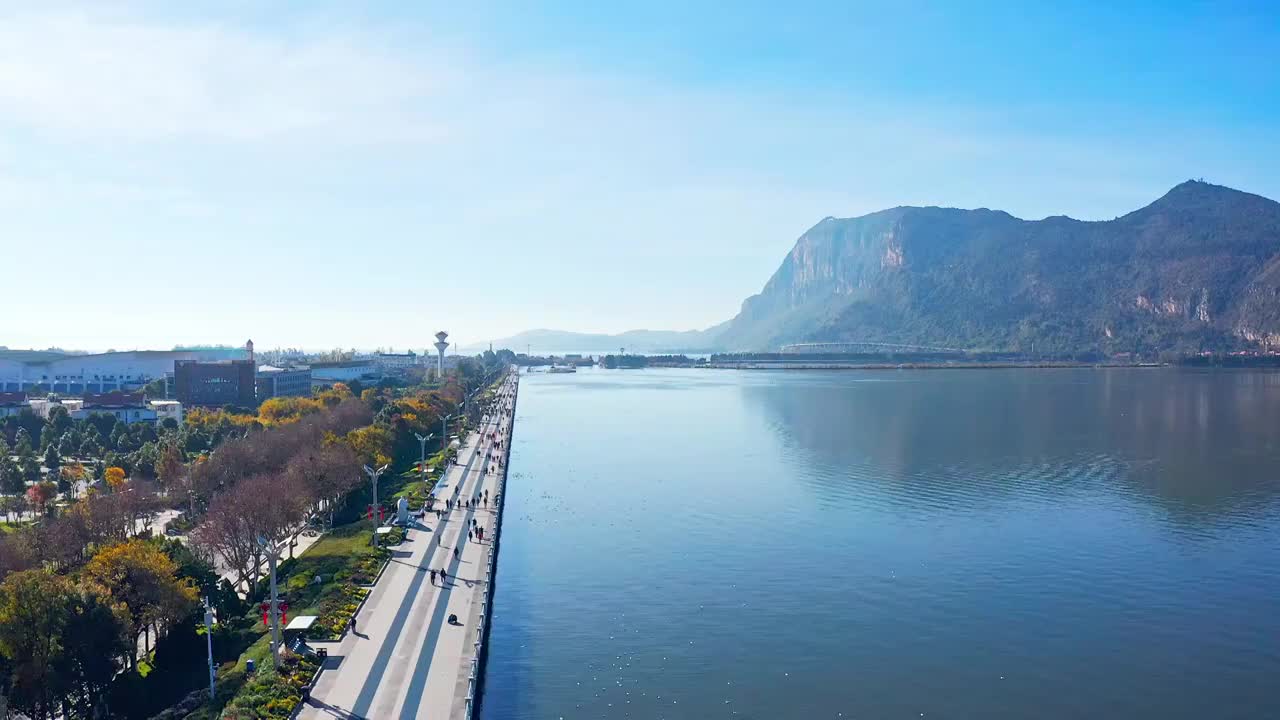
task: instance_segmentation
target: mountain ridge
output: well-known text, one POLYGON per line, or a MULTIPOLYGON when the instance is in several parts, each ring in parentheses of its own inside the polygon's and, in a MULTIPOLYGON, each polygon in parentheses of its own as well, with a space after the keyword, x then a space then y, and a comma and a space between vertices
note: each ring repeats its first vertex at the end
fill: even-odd
POLYGON ((1061 215, 1026 221, 999 210, 901 206, 851 218, 825 217, 802 235, 760 292, 748 298, 716 339, 719 347, 734 350, 768 350, 784 342, 865 340, 1022 351, 1101 353, 1215 350, 1280 341, 1280 204, 1261 196, 1192 179, 1176 186, 1150 204, 1111 220, 1078 220, 1061 215))

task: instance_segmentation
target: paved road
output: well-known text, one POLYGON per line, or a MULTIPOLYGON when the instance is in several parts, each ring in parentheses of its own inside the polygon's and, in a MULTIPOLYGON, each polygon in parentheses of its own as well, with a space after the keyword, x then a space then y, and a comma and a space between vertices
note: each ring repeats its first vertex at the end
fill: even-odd
MULTIPOLYGON (((336 643, 316 643, 330 651, 329 660, 299 718, 390 719, 463 718, 481 598, 485 591, 483 577, 494 530, 494 502, 504 470, 495 443, 506 443, 511 419, 501 411, 469 436, 459 452, 458 462, 445 477, 446 497, 479 499, 487 489, 491 502, 474 508, 457 507, 446 513, 442 522, 430 514, 409 532, 358 615, 356 631, 336 643), (487 532, 484 543, 467 541, 467 530, 473 519, 487 532), (446 568, 449 581, 431 583, 429 569, 446 568), (450 614, 458 617, 458 624, 448 623, 450 614)), ((507 407, 514 391, 514 378, 504 385, 499 407, 507 407)))

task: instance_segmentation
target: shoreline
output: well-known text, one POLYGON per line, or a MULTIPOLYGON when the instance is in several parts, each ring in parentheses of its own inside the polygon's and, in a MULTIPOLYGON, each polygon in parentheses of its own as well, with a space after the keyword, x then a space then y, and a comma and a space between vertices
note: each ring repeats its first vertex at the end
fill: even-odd
POLYGON ((744 362, 740 363, 716 363, 681 366, 651 366, 656 367, 677 367, 743 370, 943 370, 952 369, 975 370, 1011 369, 1077 369, 1150 368, 1177 367, 1166 363, 1090 363, 1044 362, 970 363, 939 364, 935 363, 811 363, 744 362))
POLYGON ((497 562, 501 547, 502 519, 506 496, 505 492, 508 475, 516 406, 518 398, 520 374, 517 370, 512 376, 512 382, 508 403, 499 409, 499 429, 505 424, 505 430, 502 434, 503 442, 500 470, 497 474, 493 529, 493 539, 488 554, 482 598, 476 621, 477 629, 472 683, 465 701, 464 720, 471 720, 478 715, 483 702, 484 682, 486 675, 492 614, 497 575, 497 562))

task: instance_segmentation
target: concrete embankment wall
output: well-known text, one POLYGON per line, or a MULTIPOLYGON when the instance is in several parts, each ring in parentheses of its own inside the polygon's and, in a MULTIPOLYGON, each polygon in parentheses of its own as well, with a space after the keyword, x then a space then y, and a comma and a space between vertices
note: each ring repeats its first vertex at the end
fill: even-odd
POLYGON ((502 452, 502 467, 498 482, 497 504, 495 510, 493 543, 490 550, 485 579, 485 595, 483 599, 478 631, 475 679, 471 695, 473 699, 468 705, 467 719, 478 716, 483 697, 483 689, 488 650, 493 600, 495 590, 497 561, 501 545, 502 534, 502 521, 506 497, 506 487, 514 429, 514 421, 519 391, 519 374, 516 373, 511 402, 511 414, 502 452))

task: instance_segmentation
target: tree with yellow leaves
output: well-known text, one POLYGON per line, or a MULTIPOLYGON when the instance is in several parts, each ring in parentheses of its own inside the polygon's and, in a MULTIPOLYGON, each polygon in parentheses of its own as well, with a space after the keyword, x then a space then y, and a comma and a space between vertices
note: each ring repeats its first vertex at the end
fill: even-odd
MULTIPOLYGON (((153 630, 158 633, 168 626, 184 618, 194 607, 197 600, 197 589, 189 578, 178 579, 177 566, 164 552, 151 542, 136 539, 102 548, 84 567, 82 578, 86 584, 98 588, 126 607, 129 618, 129 627, 135 648, 138 637, 143 638, 146 651, 150 652, 150 638, 153 630)), ((136 663, 135 653, 131 653, 131 663, 136 663)))
POLYGON ((346 442, 356 453, 362 462, 375 466, 380 466, 391 462, 392 444, 393 440, 391 432, 387 428, 375 424, 353 430, 347 433, 345 437, 346 442))
POLYGON ((124 470, 119 467, 114 466, 106 468, 104 476, 107 485, 114 491, 120 490, 124 485, 126 481, 126 475, 124 470))

